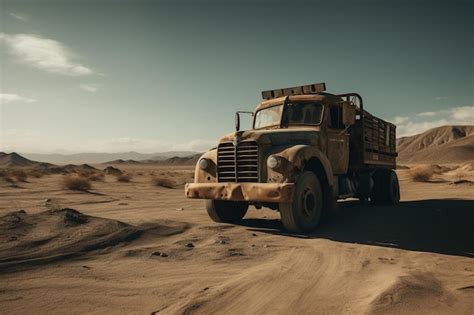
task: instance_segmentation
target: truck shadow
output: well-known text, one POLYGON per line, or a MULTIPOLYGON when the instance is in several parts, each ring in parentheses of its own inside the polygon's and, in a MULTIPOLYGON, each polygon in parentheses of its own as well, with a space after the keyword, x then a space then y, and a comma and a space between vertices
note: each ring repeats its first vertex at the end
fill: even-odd
POLYGON ((355 243, 396 248, 408 250, 428 252, 469 257, 474 257, 474 200, 446 199, 435 199, 431 200, 405 201, 396 206, 378 206, 362 205, 358 202, 348 201, 339 203, 339 213, 322 224, 316 232, 308 235, 299 235, 286 232, 280 222, 276 220, 252 219, 244 219, 241 225, 248 226, 251 230, 300 238, 322 238, 342 242, 355 243))

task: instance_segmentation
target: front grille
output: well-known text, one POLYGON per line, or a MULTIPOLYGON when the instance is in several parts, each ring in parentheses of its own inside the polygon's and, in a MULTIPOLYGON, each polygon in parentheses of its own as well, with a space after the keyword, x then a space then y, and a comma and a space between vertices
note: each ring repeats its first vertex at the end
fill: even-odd
POLYGON ((237 148, 233 143, 229 142, 219 144, 217 153, 218 159, 218 182, 258 182, 258 147, 256 142, 252 141, 245 141, 237 144, 237 148))
POLYGON ((218 167, 218 182, 236 182, 236 177, 235 148, 233 143, 221 143, 218 147, 218 159, 217 163, 218 167))

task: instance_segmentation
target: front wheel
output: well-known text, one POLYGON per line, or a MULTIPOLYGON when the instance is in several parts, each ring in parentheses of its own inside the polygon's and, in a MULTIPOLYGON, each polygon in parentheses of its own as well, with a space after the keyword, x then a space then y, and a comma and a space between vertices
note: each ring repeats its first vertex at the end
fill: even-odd
POLYGON ((221 223, 237 223, 241 221, 245 215, 247 211, 249 206, 247 202, 239 202, 220 200, 206 200, 206 206, 207 212, 209 216, 213 221, 221 223))
POLYGON ((298 233, 307 233, 312 231, 316 228, 320 221, 322 212, 323 204, 322 192, 319 180, 313 172, 306 171, 298 177, 292 202, 280 204, 279 208, 280 210, 281 220, 285 228, 291 232, 298 233))

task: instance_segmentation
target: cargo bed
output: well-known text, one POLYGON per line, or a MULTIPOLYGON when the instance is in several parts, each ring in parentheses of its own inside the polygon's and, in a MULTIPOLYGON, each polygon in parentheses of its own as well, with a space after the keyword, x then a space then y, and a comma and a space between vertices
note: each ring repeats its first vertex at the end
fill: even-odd
POLYGON ((397 155, 396 148, 396 126, 393 124, 375 116, 364 110, 362 98, 358 93, 340 94, 344 101, 352 102, 356 108, 357 117, 356 124, 348 129, 350 136, 350 162, 349 164, 351 169, 372 168, 380 167, 396 169, 396 159, 397 155))
POLYGON ((363 121, 363 128, 362 126, 363 134, 363 151, 361 152, 363 155, 363 163, 367 166, 375 165, 379 166, 383 165, 392 168, 396 168, 396 159, 397 155, 396 150, 396 126, 393 124, 376 117, 365 111, 364 110, 363 121))

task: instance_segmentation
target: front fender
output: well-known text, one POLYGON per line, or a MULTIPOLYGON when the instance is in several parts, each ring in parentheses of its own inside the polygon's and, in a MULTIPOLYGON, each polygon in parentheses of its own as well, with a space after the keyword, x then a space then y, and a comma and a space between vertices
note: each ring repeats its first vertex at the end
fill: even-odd
POLYGON ((217 182, 217 149, 211 149, 203 154, 199 159, 195 166, 194 183, 210 183, 217 182), (199 162, 203 157, 211 161, 211 164, 208 170, 202 170, 199 166, 199 162))
MULTIPOLYGON (((278 172, 283 175, 286 179, 286 181, 290 180, 294 180, 295 173, 303 170, 307 162, 312 159, 316 159, 320 161, 323 168, 326 174, 329 186, 334 186, 334 182, 333 173, 330 161, 327 159, 326 155, 317 148, 313 146, 305 145, 295 145, 282 151, 278 153, 274 154, 283 158, 287 162, 283 165, 282 170, 278 172)), ((268 170, 269 179, 275 176, 276 171, 269 169, 268 170)))

